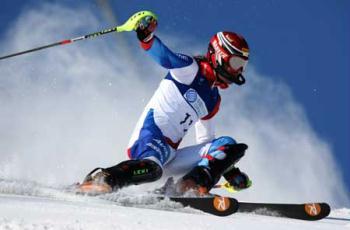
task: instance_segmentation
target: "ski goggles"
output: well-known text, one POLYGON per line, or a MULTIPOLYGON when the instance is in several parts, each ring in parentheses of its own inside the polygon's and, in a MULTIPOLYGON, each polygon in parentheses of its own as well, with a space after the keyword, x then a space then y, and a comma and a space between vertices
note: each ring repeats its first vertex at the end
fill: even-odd
POLYGON ((224 65, 225 70, 229 73, 231 74, 235 74, 243 72, 248 62, 248 58, 240 56, 232 55, 229 59, 227 63, 229 64, 225 66, 224 65))

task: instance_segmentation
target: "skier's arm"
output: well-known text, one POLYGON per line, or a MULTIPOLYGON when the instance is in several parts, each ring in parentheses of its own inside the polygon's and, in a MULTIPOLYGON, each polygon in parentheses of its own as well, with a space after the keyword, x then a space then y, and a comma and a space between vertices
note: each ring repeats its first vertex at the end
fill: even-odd
POLYGON ((206 120, 202 120, 200 119, 195 123, 196 139, 197 144, 200 144, 209 142, 215 139, 215 128, 214 124, 213 119, 206 120))
POLYGON ((180 82, 186 84, 190 84, 194 78, 198 70, 198 66, 192 57, 182 54, 172 52, 168 47, 164 45, 158 37, 154 36, 153 32, 155 31, 157 24, 156 20, 149 16, 142 19, 139 24, 136 30, 138 39, 140 40, 142 48, 158 63, 165 68, 169 69, 173 77, 180 82))
POLYGON ((186 67, 191 65, 194 61, 193 58, 186 55, 172 52, 168 47, 164 45, 158 37, 154 36, 149 42, 145 43, 141 41, 141 47, 146 50, 147 53, 159 64, 165 68, 169 69, 173 69, 186 67))

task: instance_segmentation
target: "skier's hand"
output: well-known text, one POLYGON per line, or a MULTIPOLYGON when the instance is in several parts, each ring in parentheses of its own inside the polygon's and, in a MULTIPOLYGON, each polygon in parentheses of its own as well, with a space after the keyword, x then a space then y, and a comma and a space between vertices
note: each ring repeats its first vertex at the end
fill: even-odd
POLYGON ((157 21, 154 17, 150 16, 146 16, 142 18, 139 20, 136 30, 137 36, 140 41, 143 42, 147 43, 148 42, 153 38, 153 33, 155 30, 157 26, 157 21))

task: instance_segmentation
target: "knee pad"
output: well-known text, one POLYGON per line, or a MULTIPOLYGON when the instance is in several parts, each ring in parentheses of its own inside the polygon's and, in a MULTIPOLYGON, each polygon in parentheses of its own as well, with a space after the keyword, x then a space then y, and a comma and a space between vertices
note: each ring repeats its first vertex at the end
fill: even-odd
POLYGON ((234 164, 242 157, 243 157, 244 153, 247 148, 247 145, 242 143, 243 144, 239 144, 231 137, 227 136, 223 136, 214 140, 210 146, 207 153, 207 156, 218 159, 225 159, 225 160, 230 162, 230 164, 234 164))
POLYGON ((213 140, 208 151, 208 153, 212 152, 213 151, 219 150, 220 147, 227 145, 232 145, 238 143, 231 137, 227 136, 224 136, 217 138, 213 140))
MULTIPOLYGON (((210 172, 212 176, 215 183, 218 181, 225 171, 226 171, 237 163, 240 158, 244 156, 245 150, 249 147, 243 143, 236 143, 234 144, 227 144, 221 145, 209 150, 209 151, 198 164, 198 166, 206 167, 210 172)), ((227 140, 233 140, 232 138, 227 140)))

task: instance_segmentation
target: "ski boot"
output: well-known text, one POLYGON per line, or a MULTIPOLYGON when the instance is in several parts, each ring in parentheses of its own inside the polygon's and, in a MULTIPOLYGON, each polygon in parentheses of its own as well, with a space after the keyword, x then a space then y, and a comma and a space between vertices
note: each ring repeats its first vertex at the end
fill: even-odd
POLYGON ((92 195, 97 195, 105 193, 109 193, 117 190, 123 187, 130 185, 135 185, 144 183, 151 182, 158 180, 162 175, 162 168, 155 162, 151 160, 145 159, 140 160, 129 160, 122 162, 115 166, 108 168, 97 168, 90 172, 85 178, 82 184, 78 184, 77 189, 76 188, 77 193, 82 193, 92 195))
POLYGON ((221 147, 220 150, 226 154, 222 155, 222 153, 218 159, 212 156, 208 157, 210 160, 204 164, 198 163, 200 164, 192 169, 192 170, 176 183, 176 191, 183 194, 189 191, 193 191, 195 195, 199 196, 203 196, 208 195, 209 192, 220 179, 223 174, 228 170, 230 171, 230 168, 244 155, 245 151, 248 147, 247 145, 242 143, 243 144, 228 144, 221 147))
POLYGON ((176 194, 185 195, 185 194, 191 196, 191 195, 198 196, 204 196, 208 195, 210 189, 211 189, 213 182, 213 178, 210 171, 206 168, 202 166, 197 166, 194 168, 177 182, 175 186, 175 192, 176 194))

